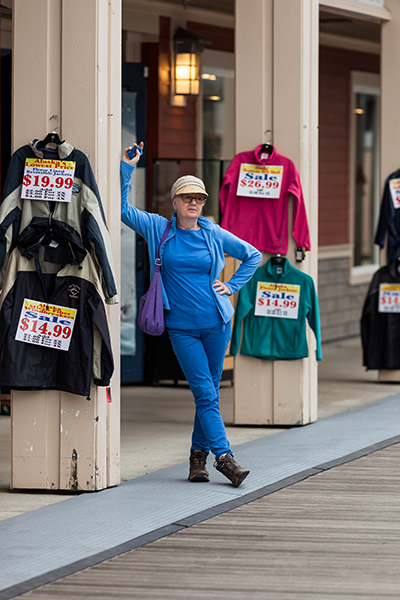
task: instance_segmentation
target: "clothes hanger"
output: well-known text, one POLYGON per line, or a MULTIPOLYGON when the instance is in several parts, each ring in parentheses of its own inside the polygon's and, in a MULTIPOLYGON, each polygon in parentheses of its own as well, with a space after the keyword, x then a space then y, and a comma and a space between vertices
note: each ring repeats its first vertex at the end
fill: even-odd
POLYGON ((273 134, 272 130, 269 129, 264 132, 265 134, 269 133, 270 135, 270 139, 262 145, 260 150, 260 154, 265 153, 269 155, 271 155, 273 148, 273 143, 272 145, 273 139, 273 134))
POLYGON ((273 255, 271 259, 271 265, 284 265, 286 260, 287 259, 280 254, 275 254, 277 255, 273 255))
POLYGON ((60 125, 60 120, 58 116, 59 115, 54 114, 48 119, 51 120, 57 117, 57 123, 58 121, 57 127, 55 127, 53 131, 47 134, 47 135, 43 140, 39 142, 38 146, 45 146, 49 144, 54 144, 58 146, 59 145, 63 143, 60 138, 56 130, 59 129, 60 125))

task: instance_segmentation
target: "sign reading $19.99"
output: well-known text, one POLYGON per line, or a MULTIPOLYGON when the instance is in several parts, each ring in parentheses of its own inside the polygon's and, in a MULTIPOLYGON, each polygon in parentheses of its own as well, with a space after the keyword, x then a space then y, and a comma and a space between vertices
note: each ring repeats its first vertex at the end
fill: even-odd
POLYGON ((33 200, 39 200, 63 202, 70 202, 72 193, 73 181, 76 163, 71 161, 36 159, 27 158, 25 162, 25 167, 23 180, 21 198, 33 200))
POLYGON ((297 319, 298 313, 300 294, 300 285, 290 285, 262 282, 258 282, 256 295, 255 312, 255 316, 286 318, 297 319))
POLYGON ((68 351, 75 322, 77 310, 71 308, 48 304, 28 299, 24 299, 22 308, 15 337, 16 340, 23 342, 60 350, 68 351))

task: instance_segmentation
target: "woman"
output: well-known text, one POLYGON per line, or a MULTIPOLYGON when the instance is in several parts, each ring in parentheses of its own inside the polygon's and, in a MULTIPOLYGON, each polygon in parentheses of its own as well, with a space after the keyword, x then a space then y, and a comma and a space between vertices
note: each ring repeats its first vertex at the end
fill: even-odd
MULTIPOLYGON (((219 387, 225 354, 231 335, 231 319, 234 312, 229 297, 233 293, 237 292, 252 276, 260 261, 261 255, 254 247, 214 224, 201 214, 208 195, 203 182, 194 176, 183 176, 174 183, 171 190, 171 201, 175 211, 171 219, 171 228, 160 249, 162 283, 166 326, 173 348, 193 394, 196 408, 190 458, 189 480, 194 482, 209 481, 206 463, 209 450, 215 455, 214 467, 221 472, 238 488, 249 472, 238 465, 233 456, 219 409, 219 387), (218 277, 224 266, 224 253, 242 261, 240 267, 228 282, 221 282, 218 277)), ((130 161, 127 147, 121 162, 121 217, 123 222, 145 238, 148 243, 151 267, 153 271, 157 250, 168 220, 162 216, 141 211, 129 205, 128 196, 132 172, 140 158, 140 150, 136 149, 136 155, 130 161)))

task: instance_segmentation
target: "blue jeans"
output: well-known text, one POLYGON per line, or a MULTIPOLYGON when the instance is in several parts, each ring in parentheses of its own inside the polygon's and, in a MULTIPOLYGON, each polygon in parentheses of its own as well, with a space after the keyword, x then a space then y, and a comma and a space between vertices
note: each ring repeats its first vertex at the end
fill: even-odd
POLYGON ((193 394, 196 408, 192 438, 191 450, 198 449, 212 452, 217 459, 225 453, 232 453, 219 408, 219 389, 225 355, 231 335, 231 326, 230 323, 215 327, 191 331, 172 329, 167 329, 173 348, 193 394))

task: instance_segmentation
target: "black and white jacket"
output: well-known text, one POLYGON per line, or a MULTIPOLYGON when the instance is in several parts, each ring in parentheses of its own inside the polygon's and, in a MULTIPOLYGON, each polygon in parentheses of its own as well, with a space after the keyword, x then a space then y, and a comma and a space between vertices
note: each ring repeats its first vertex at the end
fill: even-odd
POLYGON ((31 222, 20 234, 10 255, 0 298, 0 387, 29 390, 55 389, 89 397, 92 381, 99 386, 109 385, 113 370, 113 359, 107 317, 97 265, 82 243, 76 230, 66 223, 44 217, 34 217, 31 222), (74 327, 68 351, 45 347, 16 340, 16 334, 24 298, 77 310, 74 327))
POLYGON ((116 304, 118 300, 110 242, 104 212, 95 178, 87 156, 65 141, 57 147, 57 159, 76 162, 71 202, 51 202, 25 199, 21 199, 21 191, 26 158, 45 158, 46 149, 41 147, 38 139, 18 149, 12 156, 5 181, 0 209, 0 290, 1 288, 10 255, 14 248, 18 235, 30 224, 33 217, 50 217, 68 224, 76 230, 85 248, 91 255, 94 261, 98 264, 104 296, 107 304, 116 304))

